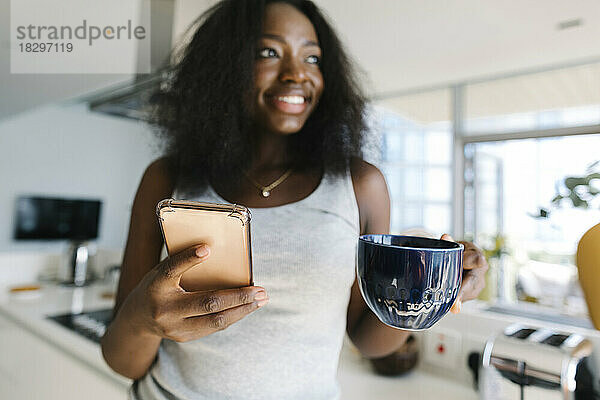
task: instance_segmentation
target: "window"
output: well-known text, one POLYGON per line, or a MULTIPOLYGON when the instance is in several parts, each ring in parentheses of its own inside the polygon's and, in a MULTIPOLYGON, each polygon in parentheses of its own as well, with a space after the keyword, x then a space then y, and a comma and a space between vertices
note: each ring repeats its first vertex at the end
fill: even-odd
MULTIPOLYGON (((590 208, 575 207, 568 199, 552 202, 558 193, 565 195, 564 179, 569 176, 582 176, 594 169, 600 171, 600 61, 581 65, 484 81, 462 83, 420 93, 409 93, 375 101, 372 123, 378 132, 380 155, 378 165, 386 176, 392 201, 391 229, 394 234, 410 228, 424 228, 437 235, 447 231, 473 240, 487 252, 491 267, 487 277, 488 285, 482 296, 503 311, 529 310, 541 318, 546 309, 565 316, 560 322, 590 326, 585 303, 578 282, 574 258, 577 242, 584 232, 600 221, 600 195, 580 194, 588 197, 590 208)), ((592 192, 600 190, 600 182, 593 182, 592 192)))
POLYGON ((496 238, 501 238, 504 254, 497 259, 492 260, 498 286, 496 293, 498 299, 503 302, 525 301, 554 309, 571 316, 588 317, 577 280, 577 270, 574 259, 578 241, 586 231, 600 220, 600 199, 590 199, 590 205, 588 209, 574 207, 568 199, 555 203, 551 202, 557 193, 564 193, 563 181, 566 177, 584 175, 590 166, 600 159, 600 134, 588 135, 516 140, 469 144, 467 152, 470 167, 473 171, 469 183, 472 208, 465 211, 473 216, 466 228, 469 234, 477 242, 489 249, 496 248, 496 238))
POLYGON ((565 192, 564 179, 569 176, 584 176, 600 158, 600 84, 600 63, 596 63, 464 85, 460 87, 462 98, 462 140, 464 144, 464 219, 465 235, 472 238, 492 255, 485 298, 506 305, 518 305, 521 309, 533 304, 537 313, 551 312, 587 320, 587 310, 578 282, 574 257, 578 241, 585 232, 600 220, 600 199, 593 199, 588 209, 575 207, 567 200, 552 202, 557 194, 565 192))
POLYGON ((391 198, 391 232, 397 233, 414 228, 424 229, 435 235, 450 232, 451 227, 452 197, 452 135, 450 89, 445 89, 431 92, 396 97, 377 101, 374 105, 373 118, 381 143, 380 159, 377 165, 385 175, 391 198))

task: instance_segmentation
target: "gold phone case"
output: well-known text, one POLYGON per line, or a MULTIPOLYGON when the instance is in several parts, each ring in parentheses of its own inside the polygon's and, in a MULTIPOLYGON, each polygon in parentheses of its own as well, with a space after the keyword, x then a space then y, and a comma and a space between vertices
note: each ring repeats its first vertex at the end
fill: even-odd
POLYGON ((250 241, 250 211, 245 207, 240 205, 207 203, 169 199, 165 199, 158 203, 156 211, 167 251, 170 256, 194 245, 205 243, 210 247, 210 255, 208 259, 186 271, 181 277, 180 284, 182 288, 188 291, 199 291, 242 287, 253 285, 251 248, 250 241))

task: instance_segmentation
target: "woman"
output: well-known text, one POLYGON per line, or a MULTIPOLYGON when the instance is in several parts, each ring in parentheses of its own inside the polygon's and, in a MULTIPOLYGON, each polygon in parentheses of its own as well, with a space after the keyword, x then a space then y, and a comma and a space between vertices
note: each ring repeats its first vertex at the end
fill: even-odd
MULTIPOLYGON (((355 246, 359 234, 388 232, 390 201, 383 175, 373 166, 360 159, 361 136, 365 130, 363 117, 365 100, 353 78, 348 60, 332 30, 311 1, 223 1, 207 12, 176 68, 172 85, 160 95, 157 122, 163 128, 168 146, 167 156, 148 166, 136 194, 115 309, 116 315, 102 341, 103 357, 116 372, 136 380, 130 398, 151 399, 287 398, 337 399, 336 369, 345 330, 364 357, 382 357, 400 348, 410 333, 386 327, 368 309, 359 292, 355 275, 355 246), (210 248, 200 245, 159 262, 162 240, 154 212, 157 201, 170 196, 202 201, 238 203, 251 207, 254 281, 263 286, 208 292, 184 292, 177 281, 184 271, 210 257, 210 248)), ((463 301, 477 296, 487 264, 475 247, 468 244, 464 264, 469 270, 460 295, 463 301)))

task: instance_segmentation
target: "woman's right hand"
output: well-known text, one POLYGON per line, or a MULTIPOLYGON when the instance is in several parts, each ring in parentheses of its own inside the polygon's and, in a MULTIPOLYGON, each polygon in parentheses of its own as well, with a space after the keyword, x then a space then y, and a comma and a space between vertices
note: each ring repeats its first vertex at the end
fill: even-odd
POLYGON ((203 337, 226 328, 267 303, 268 297, 264 288, 256 286, 209 291, 186 292, 179 284, 181 276, 184 272, 206 260, 210 252, 208 246, 200 245, 188 248, 164 260, 148 272, 127 298, 120 311, 128 314, 126 319, 130 321, 134 330, 141 334, 149 334, 180 342, 185 342, 203 337))

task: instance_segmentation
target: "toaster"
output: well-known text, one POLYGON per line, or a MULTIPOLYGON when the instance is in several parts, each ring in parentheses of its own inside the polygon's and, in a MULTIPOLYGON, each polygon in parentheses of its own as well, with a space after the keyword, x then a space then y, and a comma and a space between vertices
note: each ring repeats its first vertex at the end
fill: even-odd
POLYGON ((599 399, 596 384, 598 377, 594 370, 592 360, 592 343, 579 334, 514 324, 507 327, 504 332, 489 339, 486 343, 481 360, 479 386, 480 398, 487 400, 595 400, 599 399))

